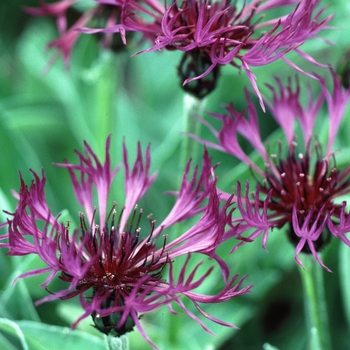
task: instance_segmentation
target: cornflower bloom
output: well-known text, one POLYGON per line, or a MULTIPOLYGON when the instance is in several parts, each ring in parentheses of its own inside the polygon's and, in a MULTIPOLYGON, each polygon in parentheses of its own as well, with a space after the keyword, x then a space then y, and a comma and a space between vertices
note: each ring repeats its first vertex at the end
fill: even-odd
POLYGON ((234 250, 246 242, 251 242, 262 234, 262 245, 265 250, 269 232, 274 228, 286 227, 290 240, 296 245, 295 258, 298 264, 302 265, 299 256, 300 252, 312 253, 318 263, 328 270, 319 257, 318 252, 330 239, 332 235, 339 238, 350 247, 350 241, 344 234, 350 231, 350 217, 345 211, 346 202, 341 203, 338 198, 350 192, 350 167, 343 169, 337 168, 332 147, 350 95, 350 90, 344 91, 335 73, 331 71, 334 86, 332 95, 327 89, 325 79, 318 76, 321 88, 319 95, 314 97, 309 88, 307 94, 308 102, 306 108, 301 102, 301 90, 297 79, 295 91, 292 87, 291 80, 286 87, 277 79, 278 89, 269 86, 273 94, 273 103, 269 104, 272 115, 285 134, 287 151, 280 140, 277 154, 271 154, 265 149, 260 134, 256 109, 246 92, 248 107, 244 112, 235 111, 232 104, 226 107, 227 115, 211 114, 222 122, 222 128, 218 131, 205 121, 201 120, 212 130, 219 143, 217 144, 195 138, 207 145, 231 154, 248 165, 254 173, 258 183, 252 194, 248 180, 243 192, 239 181, 237 187, 237 204, 240 214, 239 218, 235 218, 232 223, 232 229, 226 232, 225 240, 233 236, 242 241, 232 249, 234 250), (329 117, 327 145, 324 149, 313 133, 317 120, 317 116, 325 100, 327 104, 329 117), (246 139, 262 157, 264 168, 259 167, 242 149, 239 142, 239 137, 246 139), (294 128, 297 121, 300 126, 303 140, 297 145, 294 128), (243 234, 249 232, 248 236, 243 234))
POLYGON ((125 204, 118 216, 115 203, 107 210, 108 199, 113 180, 120 167, 112 170, 109 152, 110 138, 106 141, 106 156, 103 164, 86 142, 84 154, 77 152, 79 164, 65 163, 56 165, 68 169, 71 178, 76 199, 85 211, 79 214, 80 226, 72 231, 71 223, 61 223, 59 216, 53 215, 46 200, 44 192, 46 179, 43 172, 41 177, 32 170, 34 178, 29 189, 20 175, 20 189, 16 211, 8 218, 8 232, 0 238, 7 241, 0 246, 9 248, 9 256, 35 254, 48 266, 24 273, 17 278, 49 274, 42 286, 49 291, 48 286, 56 275, 68 285, 67 289, 54 292, 37 302, 37 304, 56 299, 67 299, 78 296, 85 313, 72 325, 73 329, 82 319, 91 315, 97 329, 106 334, 120 336, 132 330, 135 325, 147 341, 156 348, 141 326, 139 316, 165 305, 172 311, 172 304, 176 303, 190 317, 199 323, 206 331, 210 332, 206 325, 183 304, 181 297, 187 297, 205 318, 226 326, 234 326, 215 318, 202 310, 198 303, 219 303, 248 292, 251 286, 241 288, 244 278, 239 281, 238 274, 229 279, 229 270, 225 262, 216 255, 215 250, 224 233, 224 228, 231 216, 231 200, 221 207, 209 155, 204 153, 202 171, 196 168, 190 177, 190 162, 186 165, 180 190, 177 194, 174 207, 159 226, 149 215, 150 231, 142 238, 140 224, 142 213, 135 204, 141 199, 155 179, 155 174, 150 175, 150 154, 148 146, 144 157, 139 144, 135 164, 130 168, 126 148, 123 144, 123 165, 125 172, 125 204), (220 268, 225 279, 224 288, 215 295, 203 295, 194 291, 211 275, 214 265, 204 272, 199 272, 203 261, 190 268, 189 261, 194 254, 200 254, 215 260, 220 268), (164 235, 160 247, 156 245, 157 238, 171 226, 198 214, 202 215, 198 221, 185 232, 171 239, 171 235, 164 235), (173 267, 179 256, 186 256, 185 262, 175 273, 173 267), (94 207, 93 191, 96 191, 98 207, 94 207))
MULTIPOLYGON (((215 87, 219 66, 229 64, 241 68, 245 71, 255 91, 259 97, 262 108, 264 109, 263 102, 256 83, 256 78, 249 67, 254 66, 263 66, 281 58, 294 68, 301 70, 283 55, 292 50, 296 51, 306 60, 315 63, 312 58, 298 49, 306 40, 316 35, 331 20, 332 15, 320 20, 323 9, 313 14, 319 2, 318 0, 290 0, 286 1, 274 0, 255 0, 239 7, 236 0, 232 5, 230 0, 212 1, 185 0, 180 3, 176 1, 167 8, 161 19, 161 27, 159 33, 156 33, 155 44, 143 52, 147 52, 166 48, 171 50, 176 49, 184 52, 179 69, 179 74, 185 85, 196 80, 201 79, 197 84, 189 85, 187 89, 198 97, 203 97, 215 87), (270 10, 274 11, 287 5, 293 6, 291 12, 284 16, 264 21, 263 17, 270 10)), ((125 17, 125 22, 129 27, 133 27, 133 16, 125 17)))
POLYGON ((147 52, 164 49, 177 50, 184 52, 179 68, 179 73, 185 89, 199 98, 204 97, 215 88, 220 66, 230 64, 245 71, 264 108, 262 99, 256 83, 256 77, 250 69, 254 66, 263 66, 281 58, 298 71, 303 71, 286 58, 285 54, 293 50, 309 62, 316 63, 310 56, 299 50, 299 46, 325 28, 332 16, 321 19, 324 9, 316 10, 320 0, 255 0, 247 4, 237 5, 237 1, 229 1, 191 0, 175 1, 169 6, 164 6, 155 0, 96 0, 94 7, 85 13, 68 31, 64 21, 66 9, 78 0, 63 0, 52 5, 42 4, 40 9, 31 9, 27 12, 36 15, 52 15, 57 17, 61 37, 48 45, 57 47, 68 61, 70 52, 80 32, 113 34, 120 33, 125 43, 125 32, 140 32, 143 38, 154 42, 153 46, 141 52, 147 52), (94 17, 102 8, 107 6, 111 15, 102 28, 87 28, 88 21, 94 17), (286 6, 292 6, 291 12, 276 18, 262 20, 269 11, 282 10, 286 6))

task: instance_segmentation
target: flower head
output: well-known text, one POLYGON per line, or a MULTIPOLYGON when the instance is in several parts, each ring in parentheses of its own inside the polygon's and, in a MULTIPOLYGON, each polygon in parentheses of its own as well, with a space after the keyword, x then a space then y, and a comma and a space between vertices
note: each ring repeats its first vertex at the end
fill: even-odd
POLYGON ((181 187, 172 210, 159 226, 149 215, 149 231, 144 234, 140 227, 143 211, 136 205, 156 178, 150 174, 150 151, 148 147, 144 156, 139 144, 135 164, 130 166, 126 146, 123 146, 123 167, 125 171, 125 204, 118 214, 115 202, 108 208, 113 179, 121 167, 112 170, 109 152, 110 137, 106 143, 106 156, 103 164, 86 142, 84 153, 76 152, 80 161, 76 164, 71 163, 55 164, 67 169, 70 174, 75 195, 83 210, 79 215, 79 226, 74 229, 72 222, 62 223, 59 216, 53 215, 46 200, 44 192, 46 179, 43 171, 41 177, 32 170, 34 178, 29 189, 22 177, 17 208, 8 220, 8 232, 0 238, 9 241, 0 245, 9 249, 8 256, 18 255, 37 254, 47 267, 23 273, 19 278, 50 273, 42 286, 48 290, 50 283, 56 275, 68 285, 66 289, 54 292, 37 303, 58 299, 66 299, 78 296, 85 312, 75 323, 73 327, 82 319, 91 315, 97 329, 104 333, 119 336, 137 327, 147 341, 155 347, 144 331, 139 320, 139 314, 151 311, 163 305, 178 304, 184 312, 199 323, 209 332, 208 328, 181 302, 181 296, 190 299, 203 316, 221 324, 230 325, 207 314, 199 307, 198 303, 218 303, 247 292, 251 286, 241 288, 243 279, 237 283, 238 275, 228 279, 229 268, 216 254, 215 249, 222 239, 225 225, 231 220, 230 200, 221 208, 208 153, 204 154, 201 173, 197 167, 190 177, 190 161, 185 170, 181 187), (203 262, 199 262, 193 270, 189 271, 189 261, 197 253, 214 259, 221 269, 225 281, 223 290, 216 295, 204 295, 193 292, 212 273, 213 265, 205 273, 197 271, 203 262), (159 238, 169 227, 196 214, 201 215, 197 223, 175 239, 169 234, 159 238), (179 275, 175 275, 173 267, 179 256, 187 256, 185 264, 179 269, 179 275))
POLYGON ((234 110, 232 104, 227 107, 228 115, 213 114, 214 117, 222 121, 222 127, 220 131, 210 128, 219 141, 219 145, 203 141, 202 142, 233 155, 250 166, 259 180, 252 197, 247 183, 244 195, 238 182, 237 203, 242 218, 235 219, 233 223, 239 223, 237 230, 226 235, 236 234, 243 240, 238 246, 263 234, 263 247, 265 248, 269 231, 273 228, 281 228, 287 226, 290 239, 296 246, 296 261, 301 264, 298 256, 301 251, 312 253, 319 263, 325 267, 317 253, 329 240, 331 235, 339 237, 349 246, 349 241, 344 234, 347 229, 348 216, 344 211, 344 205, 336 201, 339 197, 350 192, 350 167, 343 169, 337 168, 332 147, 345 109, 350 97, 350 90, 344 91, 335 73, 331 71, 334 86, 332 95, 327 89, 325 79, 318 77, 322 91, 315 98, 309 89, 308 93, 308 103, 305 107, 301 102, 301 89, 297 80, 295 91, 291 85, 291 80, 286 88, 277 78, 278 90, 269 85, 273 95, 273 103, 269 104, 273 117, 284 132, 287 148, 279 141, 278 152, 271 154, 265 148, 261 139, 256 110, 247 93, 248 108, 241 113, 234 110), (317 120, 317 116, 324 101, 328 102, 329 130, 327 145, 322 145, 313 133, 317 120), (242 135, 260 154, 264 163, 264 168, 259 167, 242 149, 237 136, 242 135), (294 126, 298 120, 302 133, 303 141, 296 138, 294 126), (253 229, 253 232, 247 237, 242 237, 243 233, 253 229))
POLYGON ((48 47, 57 47, 63 54, 67 63, 71 50, 77 38, 81 32, 92 34, 103 33, 108 37, 116 33, 120 34, 124 43, 126 42, 126 32, 140 32, 143 39, 152 41, 153 46, 141 52, 147 52, 164 49, 184 52, 179 68, 179 73, 185 89, 199 98, 204 97, 215 88, 220 66, 229 64, 245 71, 264 108, 263 101, 250 67, 266 65, 282 58, 295 69, 302 71, 299 67, 285 58, 285 54, 293 50, 310 62, 316 63, 311 57, 298 49, 307 40, 313 37, 328 24, 332 16, 321 19, 324 9, 316 10, 320 0, 290 0, 286 1, 266 0, 255 0, 239 6, 236 1, 187 0, 175 1, 169 6, 164 6, 156 0, 96 0, 96 4, 86 11, 72 27, 67 28, 65 14, 67 9, 78 0, 62 0, 57 3, 49 5, 43 3, 39 9, 29 9, 28 12, 34 15, 45 15, 56 16, 61 37, 50 43, 48 47), (277 9, 283 12, 286 6, 291 7, 288 13, 275 18, 264 20, 264 15, 277 9), (99 28, 89 28, 89 22, 102 13, 107 19, 99 28))
MULTIPOLYGON (((232 4, 230 0, 212 1, 185 0, 181 2, 175 2, 167 8, 161 19, 161 27, 155 35, 155 44, 144 52, 159 50, 163 48, 171 50, 175 49, 185 52, 179 68, 184 85, 211 75, 216 76, 219 66, 229 64, 244 69, 254 89, 260 98, 261 105, 264 108, 251 66, 263 66, 284 57, 286 53, 292 50, 297 50, 306 60, 312 60, 307 56, 296 49, 310 38, 316 35, 328 22, 332 16, 319 20, 323 10, 313 14, 319 1, 315 0, 295 1, 255 0, 240 7, 235 0, 232 4), (293 6, 290 13, 284 16, 264 21, 265 11, 280 9, 286 5, 293 6)), ((134 16, 125 17, 125 22, 131 28, 134 16)), ((189 85, 188 90, 194 89, 197 94, 198 84, 189 85)), ((204 84, 204 94, 209 88, 204 84)), ((290 64, 296 68, 292 63, 286 60, 290 64)))

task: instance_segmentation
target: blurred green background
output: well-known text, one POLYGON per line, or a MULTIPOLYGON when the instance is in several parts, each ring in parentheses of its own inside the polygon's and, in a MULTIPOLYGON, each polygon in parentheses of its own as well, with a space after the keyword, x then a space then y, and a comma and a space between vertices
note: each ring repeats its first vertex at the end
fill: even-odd
MULTIPOLYGON (((159 170, 158 179, 140 205, 160 222, 170 210, 174 198, 164 195, 165 191, 178 189, 181 173, 179 169, 179 149, 182 142, 184 95, 175 71, 182 56, 177 52, 157 52, 129 57, 140 48, 137 39, 130 41, 130 45, 116 53, 104 51, 94 36, 83 35, 74 48, 70 67, 66 70, 60 57, 46 73, 45 68, 53 52, 45 50, 45 45, 57 35, 54 19, 30 17, 23 12, 23 6, 38 6, 37 0, 14 0, 2 3, 0 13, 0 152, 0 209, 14 211, 16 202, 10 192, 19 188, 18 170, 27 182, 31 181, 30 167, 39 173, 43 167, 47 178, 46 196, 53 213, 63 212, 65 218, 76 220, 80 208, 74 198, 68 174, 64 169, 55 167, 52 162, 75 161, 74 149, 82 150, 85 139, 102 158, 106 136, 112 134, 112 157, 114 167, 121 161, 121 145, 124 137, 129 150, 130 158, 134 159, 137 140, 145 148, 150 142, 152 153, 152 171, 159 170)), ((184 315, 173 316, 164 308, 143 317, 141 322, 149 336, 161 349, 222 350, 231 349, 240 350, 273 349, 269 343, 281 350, 306 350, 309 336, 304 319, 304 309, 301 283, 294 257, 294 250, 283 233, 276 230, 270 236, 266 252, 262 249, 260 240, 245 246, 234 254, 227 254, 232 245, 221 248, 234 273, 250 274, 245 284, 255 284, 251 294, 237 298, 223 305, 205 305, 205 310, 216 317, 237 325, 240 329, 230 329, 204 321, 218 336, 213 337, 203 331, 199 325, 184 315)), ((72 348, 76 349, 105 348, 104 338, 91 326, 91 319, 84 320, 74 333, 69 330, 70 325, 81 315, 82 310, 77 300, 50 302, 35 308, 33 302, 47 295, 46 291, 38 286, 44 281, 41 277, 30 278, 13 286, 12 282, 21 272, 40 266, 40 261, 32 257, 7 258, 5 250, 0 250, 0 347, 4 349, 27 349, 31 350, 72 348)), ((333 347, 340 350, 349 348, 349 311, 346 306, 350 295, 349 285, 350 251, 334 239, 324 252, 324 262, 334 273, 324 273, 333 347)), ((350 44, 349 1, 321 2, 329 6, 325 13, 337 14, 331 25, 336 28, 322 32, 322 37, 333 41, 333 45, 319 39, 309 41, 301 48, 323 63, 338 65, 350 44)), ((250 85, 247 78, 233 67, 224 67, 216 90, 209 96, 205 110, 222 112, 222 104, 233 101, 238 110, 244 109, 243 88, 250 85)), ((231 157, 215 151, 210 151, 215 163, 221 163, 216 173, 219 177, 219 186, 228 191, 233 188, 237 179, 243 181, 252 177, 249 170, 231 157)), ((259 89, 268 96, 264 83, 273 83, 273 76, 277 74, 283 81, 297 73, 282 61, 268 66, 252 69, 258 78, 259 89)), ((347 114, 336 144, 340 151, 337 163, 340 167, 349 164, 349 116, 347 114)), ((260 112, 262 135, 274 141, 283 137, 270 115, 260 112)), ((140 350, 151 348, 135 330, 130 333, 130 348, 140 350)), ((287 57, 307 71, 324 72, 292 53, 287 57)), ((123 177, 119 176, 113 190, 112 199, 123 203, 123 177)), ((214 293, 218 278, 213 275, 212 284, 203 286, 207 293, 214 293)), ((316 92, 320 87, 307 77, 299 76, 303 85, 311 84, 316 92)), ((325 126, 319 124, 320 139, 326 135, 325 126)), ((193 156, 195 164, 200 162, 200 152, 193 156)), ((208 131, 203 128, 201 132, 204 138, 210 138, 208 131)), ((0 212, 1 223, 6 220, 6 215, 0 212)))

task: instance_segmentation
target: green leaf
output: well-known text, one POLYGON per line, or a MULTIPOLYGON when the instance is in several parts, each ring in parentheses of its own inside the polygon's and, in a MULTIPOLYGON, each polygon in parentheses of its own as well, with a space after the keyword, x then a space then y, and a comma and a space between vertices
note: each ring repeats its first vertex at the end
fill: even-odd
MULTIPOLYGON (((103 339, 76 330, 74 331, 69 328, 48 325, 31 321, 12 321, 5 319, 0 319, 0 330, 7 333, 10 339, 19 340, 23 350, 49 350, 74 349, 76 350, 83 349, 105 350, 105 343, 103 339)), ((0 345, 2 340, 0 337, 0 345)), ((6 340, 2 342, 5 343, 6 340)))
POLYGON ((1 349, 12 350, 18 350, 18 348, 14 346, 11 342, 7 340, 5 336, 0 333, 0 347, 1 349))
POLYGON ((22 331, 18 325, 14 322, 10 320, 6 319, 0 319, 0 330, 7 332, 16 337, 19 341, 23 350, 29 350, 25 337, 22 331))

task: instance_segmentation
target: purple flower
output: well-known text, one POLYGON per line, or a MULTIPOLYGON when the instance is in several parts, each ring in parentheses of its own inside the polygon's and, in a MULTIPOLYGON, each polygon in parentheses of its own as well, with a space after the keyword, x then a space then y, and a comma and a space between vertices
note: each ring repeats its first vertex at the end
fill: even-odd
POLYGON ((339 204, 338 198, 350 192, 350 167, 341 170, 336 167, 335 155, 332 149, 337 132, 350 96, 350 90, 344 91, 335 73, 331 71, 334 86, 332 95, 327 89, 325 79, 317 76, 322 90, 318 96, 313 96, 309 88, 307 92, 307 106, 301 103, 301 90, 298 79, 294 90, 290 81, 286 87, 277 79, 278 90, 269 85, 273 95, 273 102, 268 105, 276 122, 284 132, 287 148, 279 141, 277 153, 271 154, 264 146, 260 135, 257 112, 247 93, 246 95, 248 106, 242 113, 235 111, 232 104, 226 107, 227 115, 211 114, 223 123, 219 132, 206 122, 220 144, 212 143, 195 138, 205 144, 233 155, 248 165, 256 174, 258 181, 255 191, 250 193, 248 181, 243 191, 239 182, 237 188, 237 206, 242 216, 233 220, 234 229, 226 233, 225 239, 234 236, 243 240, 235 248, 262 235, 262 244, 265 249, 269 231, 273 228, 286 227, 290 239, 296 246, 295 259, 302 266, 299 256, 300 251, 311 253, 320 264, 326 268, 317 253, 329 240, 332 235, 339 238, 350 247, 350 242, 344 234, 350 231, 350 222, 349 215, 345 213, 345 205, 339 204), (328 140, 326 145, 321 145, 314 132, 319 111, 325 100, 328 107, 328 140), (263 167, 255 163, 242 149, 239 142, 238 136, 243 136, 262 157, 263 167), (301 126, 302 140, 296 138, 295 131, 296 121, 301 126), (247 237, 242 235, 250 231, 247 237))
POLYGON ((183 297, 188 298, 204 317, 226 326, 233 326, 209 315, 200 308, 199 303, 220 303, 247 292, 251 286, 241 288, 244 278, 239 281, 237 275, 229 278, 229 270, 225 262, 216 255, 215 251, 224 234, 225 225, 231 221, 231 198, 221 207, 216 187, 216 181, 207 152, 204 153, 201 173, 197 167, 190 177, 190 161, 185 169, 180 190, 177 194, 174 207, 160 225, 149 215, 149 232, 144 234, 140 227, 142 209, 138 209, 137 203, 144 195, 157 176, 150 174, 150 151, 148 147, 143 157, 139 143, 135 164, 130 166, 125 145, 123 145, 123 165, 112 170, 109 151, 110 141, 108 137, 106 144, 106 156, 103 164, 85 141, 85 153, 76 152, 80 161, 76 164, 69 163, 55 164, 68 169, 76 198, 83 210, 79 215, 79 227, 74 228, 70 222, 64 223, 51 212, 44 193, 46 179, 43 171, 41 176, 32 171, 34 178, 29 189, 20 175, 21 183, 17 207, 8 220, 8 233, 0 237, 2 247, 9 248, 9 256, 37 254, 47 266, 23 273, 19 278, 34 276, 44 273, 49 274, 42 286, 49 291, 49 285, 56 275, 68 284, 66 289, 53 292, 36 303, 59 299, 67 299, 78 296, 85 313, 73 324, 73 328, 84 318, 92 315, 96 328, 107 334, 118 336, 130 331, 136 326, 147 341, 156 348, 139 323, 139 315, 153 310, 165 305, 178 304, 186 314, 198 322, 206 331, 211 332, 182 302, 183 297), (212 272, 214 265, 203 273, 198 271, 202 261, 190 269, 189 260, 199 254, 212 258, 218 263, 224 277, 224 287, 217 295, 203 295, 194 292, 212 272), (125 204, 118 215, 116 203, 109 205, 112 181, 122 166, 125 171, 125 204), (173 238, 171 232, 162 235, 172 226, 197 214, 201 215, 197 222, 185 232, 173 238), (176 258, 187 255, 186 262, 175 273, 173 266, 179 263, 176 258))
POLYGON ((184 85, 192 82, 186 89, 201 98, 214 89, 220 66, 229 64, 244 70, 259 98, 263 109, 263 102, 255 80, 257 80, 250 67, 265 65, 281 59, 299 71, 304 72, 284 56, 292 49, 309 62, 316 63, 310 56, 299 50, 299 46, 325 28, 332 16, 320 19, 325 9, 316 10, 320 0, 255 0, 238 8, 236 1, 231 5, 229 0, 215 1, 206 0, 202 1, 192 0, 174 1, 168 8, 155 0, 96 0, 94 5, 71 27, 67 28, 65 14, 67 10, 77 0, 64 0, 50 5, 43 3, 39 9, 29 9, 28 12, 34 15, 47 15, 57 17, 57 22, 60 33, 60 37, 49 44, 49 47, 57 47, 68 63, 71 50, 81 32, 92 34, 104 33, 107 37, 119 32, 125 44, 127 32, 137 32, 142 34, 142 38, 152 42, 153 46, 141 52, 147 52, 164 49, 184 51, 178 72, 184 85), (88 28, 90 21, 103 12, 107 19, 100 28, 88 28), (264 20, 265 15, 276 10, 288 13, 276 18, 264 20), (292 8, 288 12, 283 9, 286 5, 292 8), (202 83, 194 82, 200 79, 202 83))
MULTIPOLYGON (((307 40, 316 35, 331 20, 332 16, 320 19, 324 9, 313 14, 319 2, 318 0, 293 0, 283 1, 269 0, 265 1, 255 0, 239 8, 235 2, 231 5, 229 0, 217 1, 185 0, 181 2, 175 2, 168 7, 160 20, 161 26, 155 34, 155 45, 142 52, 147 52, 166 48, 171 50, 175 49, 185 52, 179 68, 181 77, 185 77, 183 84, 189 83, 195 80, 202 79, 221 65, 231 64, 236 67, 243 68, 259 98, 263 109, 263 102, 255 80, 257 79, 249 67, 255 66, 263 66, 281 58, 297 70, 301 70, 283 56, 288 52, 294 50, 307 60, 315 63, 312 59, 297 48, 307 40), (291 12, 287 15, 263 21, 266 12, 280 10, 287 5, 293 6, 291 12)), ((138 17, 131 15, 125 18, 125 23, 132 29, 134 17, 139 27, 138 17)))

